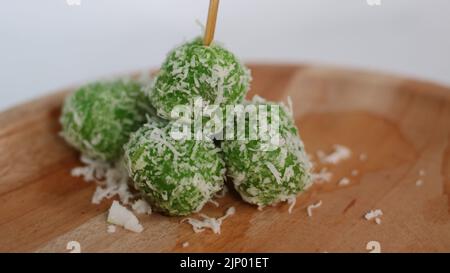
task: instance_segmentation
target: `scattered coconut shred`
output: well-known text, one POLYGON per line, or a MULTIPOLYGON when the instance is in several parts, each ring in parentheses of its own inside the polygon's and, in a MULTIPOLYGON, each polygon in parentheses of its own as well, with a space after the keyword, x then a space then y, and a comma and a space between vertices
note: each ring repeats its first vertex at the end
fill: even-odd
POLYGON ((330 172, 328 172, 327 168, 323 168, 318 172, 320 173, 313 173, 312 176, 312 181, 314 181, 314 183, 325 183, 330 182, 332 177, 332 173, 330 172))
MULTIPOLYGON (((71 175, 77 177, 83 177, 84 181, 89 182, 95 182, 97 186, 91 201, 94 204, 100 204, 102 200, 111 198, 117 195, 121 203, 125 205, 129 205, 131 200, 135 199, 137 197, 130 192, 128 185, 128 175, 125 168, 120 165, 114 166, 82 156, 80 159, 86 166, 73 168, 71 171, 71 175)), ((115 225, 122 226, 126 229, 136 232, 142 232, 143 228, 134 214, 125 207, 121 205, 118 201, 113 201, 112 205, 109 210, 107 222, 115 225)), ((138 213, 142 213, 151 214, 151 208, 148 203, 141 199, 139 199, 132 204, 132 209, 138 213)), ((107 229, 108 234, 115 232, 115 226, 111 225, 107 229)))
POLYGON ((108 233, 115 233, 116 231, 116 226, 114 225, 108 225, 107 230, 108 233))
MULTIPOLYGON (((424 180, 423 179, 419 179, 415 181, 417 182, 415 183, 417 187, 419 187, 423 185, 424 184, 424 180)), ((426 171, 424 169, 420 169, 422 170, 419 170, 419 175, 420 177, 424 177, 426 175, 426 171)))
POLYGON ((295 208, 296 200, 297 200, 296 196, 292 196, 294 197, 291 197, 287 199, 287 203, 290 204, 288 211, 289 214, 291 214, 293 210, 294 206, 295 208))
POLYGON ((316 204, 312 204, 307 207, 307 213, 309 217, 312 217, 312 210, 318 208, 322 205, 322 200, 318 201, 316 204))
MULTIPOLYGON (((114 166, 82 156, 80 159, 85 166, 73 168, 70 175, 77 177, 81 177, 87 182, 95 182, 97 186, 91 202, 98 205, 103 199, 109 199, 117 195, 121 203, 125 205, 130 205, 132 210, 138 214, 151 214, 152 210, 149 204, 143 199, 138 199, 131 204, 131 200, 137 199, 137 195, 131 193, 128 186, 128 175, 125 168, 122 165, 114 166)), ((116 231, 116 225, 134 232, 142 232, 143 228, 136 216, 132 212, 115 200, 110 207, 107 219, 107 222, 112 224, 107 227, 107 233, 113 233, 116 231)), ((211 229, 215 234, 220 234, 222 222, 227 218, 235 213, 235 208, 230 206, 223 217, 215 219, 204 214, 200 214, 203 220, 191 218, 182 219, 192 225, 194 232, 198 233, 203 231, 207 228, 211 229)), ((223 198, 229 190, 225 185, 223 190, 214 196, 217 198, 223 198)), ((209 202, 218 207, 219 204, 212 200, 209 202)), ((187 245, 183 244, 185 248, 189 243, 187 245)))
POLYGON ((383 214, 382 210, 378 209, 374 209, 376 210, 372 210, 366 213, 364 217, 365 217, 365 219, 369 221, 374 219, 377 224, 381 224, 381 220, 380 218, 383 214))
POLYGON ((269 170, 270 170, 273 175, 275 179, 278 184, 281 184, 281 175, 274 165, 272 163, 268 162, 266 162, 266 165, 269 170))
POLYGON ((336 144, 337 145, 333 145, 334 151, 330 154, 325 154, 322 150, 318 150, 316 154, 320 161, 325 164, 331 164, 335 165, 339 163, 341 161, 347 159, 351 156, 351 150, 345 146, 336 144))
POLYGON ((129 230, 135 232, 139 233, 143 231, 143 227, 139 222, 139 221, 135 215, 125 207, 121 205, 118 201, 114 200, 108 214, 107 221, 112 224, 120 226, 123 226, 124 228, 129 230))
MULTIPOLYGON (((219 199, 225 197, 225 196, 228 191, 228 189, 226 185, 223 185, 223 186, 222 190, 214 195, 214 198, 218 198, 219 199)), ((210 203, 214 205, 215 207, 219 207, 221 205, 218 202, 212 199, 208 200, 208 203, 210 203)))
POLYGON ((422 170, 419 170, 419 175, 423 177, 424 176, 426 175, 426 171, 424 169, 420 169, 422 170))
POLYGON ((235 214, 235 209, 232 205, 232 207, 228 208, 224 216, 221 217, 216 219, 208 216, 204 214, 199 214, 203 219, 204 220, 200 220, 192 218, 186 218, 181 221, 181 223, 185 222, 186 221, 191 225, 195 233, 203 232, 206 228, 208 228, 212 230, 214 234, 220 234, 221 232, 221 225, 226 218, 235 214))
POLYGON ((138 214, 146 214, 150 215, 152 212, 152 210, 150 206, 145 200, 141 199, 140 199, 136 201, 135 201, 132 206, 133 211, 137 213, 138 214))
POLYGON ((73 168, 70 175, 77 177, 83 177, 84 181, 89 182, 94 182, 98 185, 92 198, 92 204, 100 204, 103 199, 109 199, 117 195, 118 195, 121 202, 126 205, 135 197, 129 190, 128 183, 128 175, 126 169, 119 164, 118 166, 114 166, 98 161, 90 159, 84 155, 80 159, 86 166, 73 168))
POLYGON ((207 203, 210 203, 214 205, 215 207, 219 207, 221 205, 216 201, 211 199, 207 201, 209 202, 207 203))
POLYGON ((338 185, 341 186, 346 186, 350 184, 350 179, 346 177, 343 177, 343 178, 339 180, 338 185))
POLYGON ((221 198, 225 197, 226 193, 229 191, 227 186, 225 185, 224 184, 222 190, 218 193, 215 194, 216 199, 217 198, 221 198))

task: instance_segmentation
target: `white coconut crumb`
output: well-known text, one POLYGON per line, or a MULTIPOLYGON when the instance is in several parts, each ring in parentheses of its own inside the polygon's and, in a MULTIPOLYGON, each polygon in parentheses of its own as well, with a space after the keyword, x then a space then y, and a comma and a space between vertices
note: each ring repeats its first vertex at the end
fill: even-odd
POLYGON ((350 184, 350 179, 346 177, 343 177, 343 178, 339 180, 338 185, 341 186, 346 186, 350 184))
POLYGON ((359 156, 360 161, 366 161, 368 157, 365 153, 361 153, 359 156))
POLYGON ((375 218, 375 220, 376 224, 380 225, 381 223, 381 219, 379 217, 375 218))
POLYGON ((312 217, 312 210, 318 208, 322 205, 322 200, 318 201, 317 203, 309 205, 307 208, 307 213, 309 217, 312 217))
POLYGON ((116 231, 116 226, 114 225, 108 225, 107 229, 107 233, 115 233, 116 231))
POLYGON ((295 206, 297 200, 296 196, 291 196, 293 197, 289 197, 287 200, 287 203, 290 204, 288 211, 289 214, 291 214, 293 210, 293 209, 295 206))
POLYGON ((183 248, 185 248, 189 246, 189 242, 184 242, 182 245, 183 248))
POLYGON ((186 218, 181 221, 182 222, 187 221, 192 227, 195 233, 203 232, 206 228, 208 228, 212 230, 214 234, 220 234, 221 232, 221 225, 226 218, 235 214, 235 208, 233 207, 229 207, 231 208, 228 208, 224 216, 221 217, 216 219, 208 216, 204 214, 200 214, 200 215, 203 219, 204 220, 200 220, 192 218, 186 218))
POLYGON ((374 209, 376 210, 372 210, 366 213, 364 217, 365 217, 365 219, 369 221, 373 219, 378 218, 383 215, 383 214, 382 210, 378 209, 374 209))
MULTIPOLYGON (((71 176, 81 177, 88 182, 94 181, 97 185, 96 189, 91 200, 93 204, 98 204, 104 199, 108 199, 117 195, 122 203, 126 205, 135 197, 130 191, 128 185, 129 177, 124 165, 118 164, 115 166, 96 160, 91 159, 83 155, 80 159, 85 166, 75 168, 71 170, 71 176)), ((108 226, 107 231, 108 233, 112 233, 116 231, 116 225, 122 226, 127 229, 136 232, 142 232, 143 228, 134 214, 126 208, 121 205, 118 201, 113 201, 113 202, 109 211, 107 221, 113 224, 108 226)), ((133 210, 145 210, 145 213, 151 213, 151 207, 142 200, 138 200, 133 205, 133 210)))
POLYGON ((214 200, 210 199, 209 201, 208 199, 208 203, 210 203, 214 205, 215 207, 219 207, 220 206, 218 202, 214 200))
POLYGON ((326 153, 320 150, 316 153, 320 161, 325 164, 331 164, 335 165, 343 160, 348 159, 351 155, 351 150, 345 146, 336 144, 337 145, 333 145, 334 151, 330 154, 324 154, 326 153))
POLYGON ((319 172, 320 173, 313 173, 312 176, 312 181, 315 183, 321 183, 328 182, 330 181, 332 177, 332 173, 327 171, 327 169, 326 168, 322 168, 319 172))
POLYGON ((293 104, 292 99, 289 95, 287 98, 288 109, 291 116, 294 117, 293 104))
POLYGON ((419 187, 423 185, 424 183, 425 182, 421 179, 418 179, 415 184, 416 184, 417 187, 419 187))
POLYGON ((422 177, 426 175, 426 171, 424 169, 420 169, 422 170, 419 170, 419 176, 423 176, 422 177))
POLYGON ((94 175, 91 170, 86 167, 76 167, 71 170, 71 176, 78 177, 83 177, 84 181, 89 182, 93 181, 95 180, 94 175))
POLYGON ((80 161, 86 165, 81 167, 76 167, 71 170, 71 175, 75 177, 82 177, 84 181, 88 182, 102 180, 105 176, 107 171, 110 167, 109 164, 100 161, 94 160, 91 159, 85 156, 81 156, 80 161))
POLYGON ((281 175, 280 173, 272 163, 268 162, 266 162, 266 165, 269 170, 270 170, 278 184, 281 184, 281 175))
POLYGON ((225 197, 225 196, 228 191, 228 187, 225 185, 224 185, 221 191, 215 194, 216 199, 217 198, 221 198, 225 197))
POLYGON ((142 199, 139 199, 135 201, 132 206, 133 211, 137 213, 138 214, 146 214, 150 215, 152 212, 151 206, 146 201, 142 199))
POLYGON ((100 204, 103 199, 109 199, 118 194, 120 201, 124 204, 129 204, 130 200, 135 196, 129 191, 128 182, 129 176, 124 168, 114 167, 110 168, 106 171, 105 180, 102 182, 96 183, 98 184, 95 192, 92 198, 92 203, 96 204, 100 204))
POLYGON ((107 219, 108 222, 115 225, 121 226, 131 231, 139 233, 143 231, 143 227, 139 222, 139 221, 135 215, 130 211, 119 203, 118 201, 114 200, 111 207, 110 207, 107 219))
POLYGON ((357 176, 359 174, 359 170, 355 169, 354 168, 351 172, 352 177, 353 176, 357 176))
POLYGON ((85 166, 73 168, 71 171, 71 175, 77 177, 82 177, 87 182, 96 181, 97 187, 90 201, 95 204, 99 204, 104 199, 109 199, 116 195, 118 195, 123 204, 128 204, 131 199, 134 198, 133 194, 129 191, 128 184, 128 174, 125 168, 120 163, 115 167, 101 161, 93 160, 85 156, 81 156, 80 160, 85 164, 85 166))

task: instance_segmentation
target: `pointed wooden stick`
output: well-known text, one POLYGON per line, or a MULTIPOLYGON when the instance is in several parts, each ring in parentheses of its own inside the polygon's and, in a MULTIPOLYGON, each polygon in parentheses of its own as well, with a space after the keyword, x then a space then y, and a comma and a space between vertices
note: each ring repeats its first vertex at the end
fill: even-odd
POLYGON ((219 4, 219 0, 210 0, 210 4, 209 9, 207 23, 205 31, 204 40, 204 42, 203 40, 205 46, 209 46, 212 42, 214 38, 214 36, 219 4))

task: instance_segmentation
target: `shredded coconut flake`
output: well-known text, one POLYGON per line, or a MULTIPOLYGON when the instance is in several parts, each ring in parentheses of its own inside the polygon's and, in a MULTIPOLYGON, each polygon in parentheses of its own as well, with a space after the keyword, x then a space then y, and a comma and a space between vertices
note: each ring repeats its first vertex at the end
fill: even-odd
POLYGON ((108 225, 107 230, 108 233, 115 233, 116 231, 116 226, 114 225, 108 225))
POLYGON ((416 186, 419 187, 423 185, 424 181, 422 179, 418 179, 416 182, 416 186))
POLYGON ((271 172, 275 178, 278 184, 281 184, 281 175, 274 165, 272 163, 268 162, 266 162, 266 165, 271 172))
POLYGON ((294 197, 289 197, 287 200, 288 204, 290 204, 288 211, 289 214, 291 214, 296 203, 296 196, 292 196, 294 197))
POLYGON ((219 207, 219 203, 216 201, 211 199, 207 201, 209 202, 207 203, 210 203, 214 205, 215 207, 219 207))
POLYGON ((152 212, 151 206, 144 200, 143 199, 139 199, 134 202, 132 206, 133 211, 137 213, 138 214, 146 214, 150 215, 152 212))
POLYGON ((71 175, 77 177, 82 177, 87 182, 94 181, 97 185, 96 189, 92 197, 92 203, 96 204, 100 204, 103 199, 109 199, 116 195, 118 195, 123 204, 128 204, 129 202, 134 196, 129 190, 128 185, 128 173, 122 165, 112 166, 106 163, 100 161, 89 159, 88 157, 82 156, 80 160, 85 164, 85 166, 73 168, 71 171, 71 175))
POLYGON ((289 113, 290 113, 293 118, 294 116, 293 107, 293 103, 291 97, 289 96, 288 95, 287 100, 288 107, 289 113))
POLYGON ((348 177, 343 177, 343 178, 339 180, 338 185, 341 186, 346 186, 350 184, 350 179, 346 178, 348 177))
POLYGON ((118 201, 114 200, 111 207, 109 211, 107 220, 109 223, 124 227, 124 228, 129 230, 135 232, 139 233, 143 231, 143 227, 139 222, 139 221, 135 215, 130 211, 126 208, 124 206, 120 205, 118 201))
POLYGON ((343 160, 348 159, 351 155, 351 150, 348 148, 342 145, 335 145, 333 146, 334 150, 332 153, 327 155, 322 151, 321 150, 317 151, 317 155, 320 161, 325 164, 331 164, 335 165, 336 164, 343 160))
POLYGON ((426 175, 426 171, 424 169, 420 169, 422 170, 419 170, 419 175, 423 177, 424 176, 426 175))
POLYGON ((212 230, 214 234, 220 234, 221 232, 221 225, 223 221, 224 220, 230 216, 234 215, 235 213, 235 207, 231 207, 226 211, 225 215, 219 218, 213 218, 208 216, 204 214, 200 214, 200 215, 203 219, 204 220, 200 220, 192 218, 186 218, 181 221, 182 222, 187 221, 192 227, 195 233, 203 232, 206 228, 208 228, 212 230))
POLYGON ((128 184, 128 175, 126 171, 122 168, 111 168, 106 171, 105 183, 98 183, 96 190, 92 198, 92 203, 99 204, 104 198, 109 199, 118 194, 120 201, 124 204, 129 204, 130 200, 135 196, 129 191, 128 184))
POLYGON ((381 223, 381 219, 377 217, 376 219, 375 217, 375 220, 376 224, 380 225, 381 223))
POLYGON ((86 165, 81 167, 76 167, 71 170, 71 175, 75 177, 81 177, 87 182, 96 181, 104 178, 106 174, 106 172, 110 167, 109 165, 103 162, 99 161, 93 160, 85 156, 81 156, 80 161, 86 165))
POLYGON ((225 197, 225 196, 228 191, 228 189, 226 185, 225 184, 220 192, 215 194, 216 199, 217 198, 221 198, 225 197))
POLYGON ((184 242, 182 245, 183 248, 185 248, 189 246, 189 242, 184 242))
POLYGON ((312 217, 312 210, 318 208, 322 205, 322 200, 318 201, 317 203, 309 205, 307 208, 307 213, 309 217, 312 217))
POLYGON ((379 209, 374 209, 376 210, 372 210, 366 213, 364 217, 365 217, 365 219, 369 221, 373 219, 381 217, 383 214, 383 212, 379 209))
POLYGON ((321 183, 328 182, 330 181, 332 177, 332 173, 327 171, 327 169, 326 168, 322 168, 319 173, 313 173, 312 176, 312 181, 315 183, 321 183))

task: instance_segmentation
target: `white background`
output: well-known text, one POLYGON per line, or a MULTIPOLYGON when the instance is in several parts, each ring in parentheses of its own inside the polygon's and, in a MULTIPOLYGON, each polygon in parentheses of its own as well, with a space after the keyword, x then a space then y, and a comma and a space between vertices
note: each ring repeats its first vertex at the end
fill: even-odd
MULTIPOLYGON (((183 41, 201 33, 195 19, 205 22, 209 0, 81 0, 81 6, 68 6, 65 0, 2 0, 0 10, 0 110, 67 86, 102 77, 155 67, 160 64, 168 50, 183 41)), ((367 5, 366 0, 222 0, 216 34, 216 39, 224 42, 226 46, 246 61, 271 62, 301 62, 339 65, 372 69, 431 80, 450 85, 450 0, 381 0, 381 6, 375 7, 367 5)))

